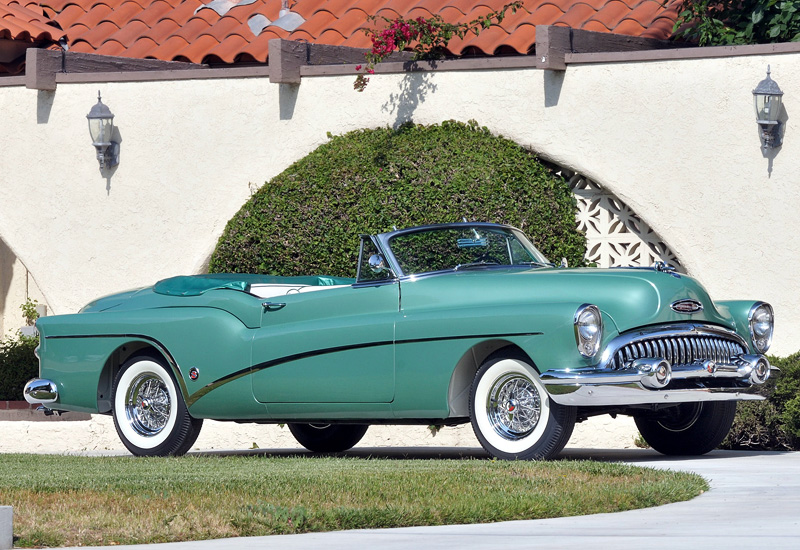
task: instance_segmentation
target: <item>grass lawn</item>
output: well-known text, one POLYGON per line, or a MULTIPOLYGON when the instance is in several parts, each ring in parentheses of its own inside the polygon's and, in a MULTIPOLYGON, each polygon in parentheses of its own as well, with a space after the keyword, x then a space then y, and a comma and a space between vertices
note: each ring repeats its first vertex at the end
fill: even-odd
POLYGON ((403 460, 325 457, 189 456, 175 458, 84 457, 16 454, 0 456, 0 505, 13 505, 15 546, 105 545, 147 543, 330 530, 472 523, 578 515, 634 509, 690 499, 707 490, 707 483, 697 475, 586 461, 530 462, 504 462, 474 459, 454 460, 403 460))

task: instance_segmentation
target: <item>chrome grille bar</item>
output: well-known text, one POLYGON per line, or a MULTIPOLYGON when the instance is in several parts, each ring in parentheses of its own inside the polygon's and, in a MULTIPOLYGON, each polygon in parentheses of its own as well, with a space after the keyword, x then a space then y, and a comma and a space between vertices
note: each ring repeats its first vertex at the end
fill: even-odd
POLYGON ((665 358, 672 365, 685 365, 710 360, 720 363, 731 363, 736 356, 747 353, 746 349, 738 342, 717 336, 686 334, 688 335, 651 338, 644 338, 631 342, 617 350, 614 356, 613 367, 617 369, 624 368, 625 364, 636 359, 665 358))

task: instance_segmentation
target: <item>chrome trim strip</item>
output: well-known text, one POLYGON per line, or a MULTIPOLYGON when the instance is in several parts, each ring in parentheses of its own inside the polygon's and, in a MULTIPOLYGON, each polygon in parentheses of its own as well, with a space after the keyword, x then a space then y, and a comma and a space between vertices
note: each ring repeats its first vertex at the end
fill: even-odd
POLYGON ((550 394, 550 398, 558 404, 570 406, 605 406, 683 403, 687 402, 764 400, 765 397, 757 394, 757 385, 746 388, 704 388, 684 390, 651 390, 643 388, 637 385, 583 386, 573 386, 564 389, 572 390, 561 393, 551 392, 552 386, 546 386, 550 394))

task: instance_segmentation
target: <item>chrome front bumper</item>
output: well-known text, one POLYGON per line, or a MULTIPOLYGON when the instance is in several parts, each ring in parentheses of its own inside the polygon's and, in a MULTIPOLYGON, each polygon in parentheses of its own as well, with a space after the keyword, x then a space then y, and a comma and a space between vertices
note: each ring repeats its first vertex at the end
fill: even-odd
POLYGON ((36 378, 27 382, 24 387, 23 394, 26 401, 31 404, 38 404, 42 405, 49 404, 56 402, 58 398, 58 389, 55 383, 46 379, 36 378))
POLYGON ((559 404, 577 406, 596 406, 691 402, 721 400, 759 400, 764 398, 754 393, 758 387, 765 382, 775 370, 764 356, 741 356, 741 364, 721 365, 708 361, 698 364, 671 367, 665 360, 642 361, 635 367, 615 371, 593 368, 545 372, 540 377, 552 399, 559 404), (704 382, 715 379, 732 379, 743 383, 743 387, 702 387, 704 382), (695 389, 667 389, 668 384, 677 380, 692 380, 698 383, 695 389))
POLYGON ((591 367, 544 371, 540 377, 552 399, 559 404, 575 406, 603 406, 731 400, 759 400, 764 398, 755 394, 759 386, 763 385, 775 370, 765 356, 746 354, 747 344, 735 332, 716 326, 691 324, 656 327, 616 337, 604 352, 599 363, 591 367))

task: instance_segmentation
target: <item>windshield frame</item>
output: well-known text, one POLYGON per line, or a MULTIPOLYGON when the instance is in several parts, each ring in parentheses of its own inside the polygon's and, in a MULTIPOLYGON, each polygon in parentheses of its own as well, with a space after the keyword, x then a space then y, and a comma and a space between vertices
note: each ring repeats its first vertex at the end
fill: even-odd
MULTIPOLYGON (((521 230, 509 225, 484 222, 458 222, 445 224, 426 225, 379 234, 375 236, 384 254, 386 260, 391 266, 397 277, 413 277, 425 275, 458 272, 457 266, 442 270, 406 273, 402 268, 392 249, 392 240, 399 236, 435 231, 460 230, 475 228, 477 230, 501 230, 509 232, 532 257, 533 261, 520 264, 487 264, 479 266, 483 269, 535 268, 540 267, 555 267, 533 244, 521 230)), ((465 266, 461 266, 463 271, 465 266)))

